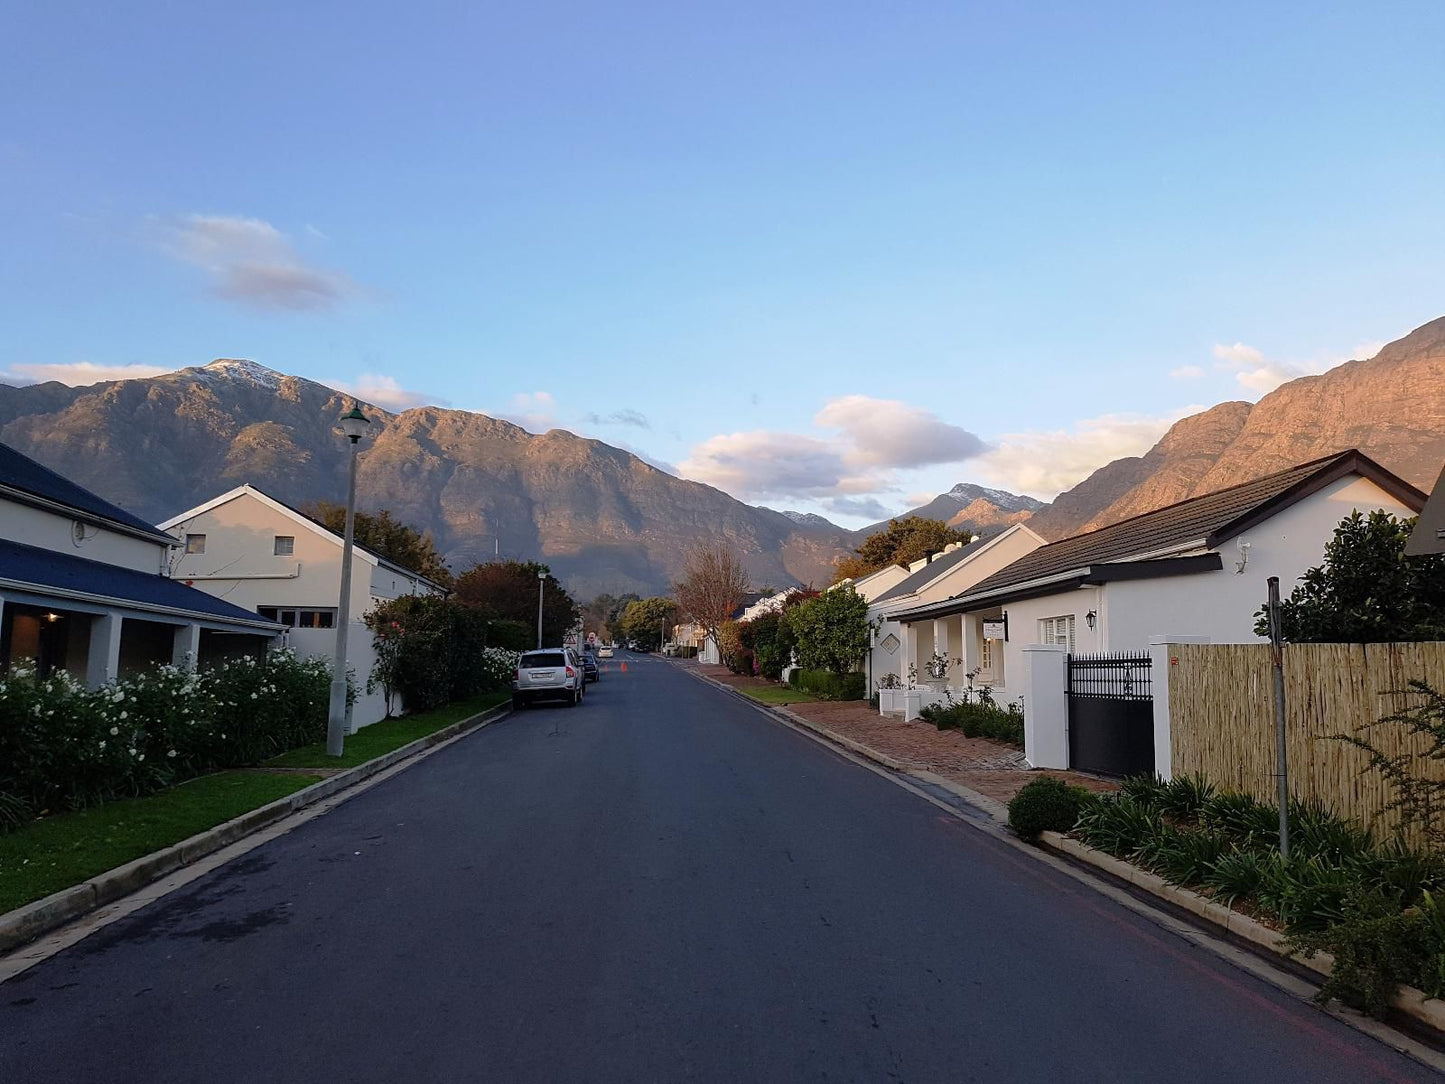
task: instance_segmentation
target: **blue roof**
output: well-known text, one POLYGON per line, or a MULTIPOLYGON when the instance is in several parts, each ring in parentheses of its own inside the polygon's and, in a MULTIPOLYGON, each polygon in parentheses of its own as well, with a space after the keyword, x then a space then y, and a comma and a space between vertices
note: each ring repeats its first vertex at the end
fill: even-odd
POLYGON ((152 524, 106 500, 4 444, 0 442, 0 484, 71 508, 157 538, 166 537, 152 524))
POLYGON ((0 539, 0 578, 33 587, 41 595, 48 589, 70 591, 116 599, 142 609, 162 607, 216 620, 242 621, 271 624, 256 614, 173 579, 58 552, 0 539))

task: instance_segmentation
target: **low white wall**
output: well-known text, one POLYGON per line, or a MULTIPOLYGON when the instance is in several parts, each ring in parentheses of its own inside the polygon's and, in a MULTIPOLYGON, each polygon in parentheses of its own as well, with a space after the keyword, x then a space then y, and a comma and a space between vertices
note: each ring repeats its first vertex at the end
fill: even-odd
MULTIPOLYGON (((367 682, 376 661, 372 633, 363 622, 351 622, 348 634, 348 667, 352 671, 358 694, 352 709, 351 731, 383 720, 387 715, 387 700, 380 689, 370 693, 366 691, 367 682)), ((335 651, 334 631, 322 629, 290 629, 288 635, 288 644, 302 657, 320 656, 330 661, 335 651)), ((393 696, 390 713, 394 716, 401 713, 403 705, 399 696, 393 696)))

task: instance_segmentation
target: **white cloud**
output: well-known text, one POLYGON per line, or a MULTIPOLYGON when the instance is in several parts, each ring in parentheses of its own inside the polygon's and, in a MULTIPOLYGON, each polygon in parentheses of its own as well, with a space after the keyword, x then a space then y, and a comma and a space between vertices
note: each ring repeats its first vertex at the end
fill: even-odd
POLYGON ((868 467, 905 468, 962 461, 974 457, 984 450, 986 444, 974 434, 944 421, 931 412, 896 400, 882 400, 859 395, 852 395, 829 401, 813 420, 820 427, 840 430, 850 446, 846 455, 850 463, 868 467))
POLYGON ((1193 405, 1162 418, 1131 414, 1113 414, 1080 421, 1070 430, 1040 431, 1010 434, 1000 438, 992 449, 976 460, 979 470, 994 483, 1010 491, 1050 499, 1084 479, 1095 470, 1120 457, 1143 455, 1175 421, 1202 408, 1193 405))
POLYGON ((119 365, 108 365, 89 362, 46 364, 17 364, 8 370, 0 370, 0 382, 9 383, 17 386, 54 381, 74 387, 121 380, 149 378, 171 372, 173 368, 135 363, 119 365))
POLYGON ((822 503, 829 512, 840 516, 860 518, 876 522, 890 517, 891 513, 889 508, 876 499, 869 497, 833 497, 825 499, 822 503))
POLYGON ((333 381, 334 386, 365 401, 388 410, 398 412, 425 405, 449 406, 447 400, 424 393, 403 388, 395 378, 380 374, 364 373, 354 382, 333 381))
POLYGON ((584 422, 594 425, 613 426, 625 426, 651 430, 651 424, 648 418, 640 412, 629 408, 623 408, 602 416, 594 411, 583 416, 584 422))
POLYGON ((910 508, 919 507, 927 504, 936 498, 938 494, 934 492, 925 490, 912 493, 906 496, 907 503, 910 508))
POLYGON ((1202 367, 1195 365, 1185 365, 1170 371, 1169 375, 1172 379, 1179 380, 1190 380, 1197 379, 1203 376, 1205 371, 1202 367))
POLYGON ((254 218, 190 214, 171 224, 166 230, 165 247, 175 257, 204 270, 211 279, 211 291, 219 297, 261 308, 294 311, 316 311, 328 309, 360 293, 360 287, 343 272, 312 265, 299 254, 289 237, 268 222, 254 218))
POLYGON ((552 393, 545 391, 539 391, 528 393, 520 393, 514 396, 511 404, 507 411, 496 413, 493 416, 520 426, 533 433, 541 433, 557 426, 556 401, 552 393))
POLYGON ((1267 394, 1284 383, 1304 376, 1321 374, 1349 360, 1372 358, 1383 346, 1384 342, 1366 342, 1359 344, 1349 356, 1337 356, 1301 361, 1288 361, 1268 359, 1260 349, 1236 341, 1233 345, 1217 344, 1213 347, 1216 369, 1232 371, 1239 385, 1260 395, 1267 394))
POLYGON ((743 500, 776 499, 820 501, 838 514, 871 516, 883 507, 874 500, 861 512, 828 503, 845 496, 855 498, 897 491, 896 471, 927 465, 958 462, 977 456, 987 447, 978 436, 940 419, 932 412, 897 401, 853 395, 829 401, 812 419, 823 435, 770 431, 754 431, 717 435, 699 444, 679 466, 682 475, 717 487, 743 500))

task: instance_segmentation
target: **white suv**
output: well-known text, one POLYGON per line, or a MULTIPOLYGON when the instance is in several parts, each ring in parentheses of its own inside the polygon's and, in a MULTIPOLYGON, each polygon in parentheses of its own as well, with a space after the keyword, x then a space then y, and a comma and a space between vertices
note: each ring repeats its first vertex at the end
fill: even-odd
POLYGON ((580 661, 570 647, 557 647, 524 652, 519 659, 513 683, 512 705, 515 710, 541 700, 560 700, 573 707, 581 702, 585 691, 585 675, 580 661))

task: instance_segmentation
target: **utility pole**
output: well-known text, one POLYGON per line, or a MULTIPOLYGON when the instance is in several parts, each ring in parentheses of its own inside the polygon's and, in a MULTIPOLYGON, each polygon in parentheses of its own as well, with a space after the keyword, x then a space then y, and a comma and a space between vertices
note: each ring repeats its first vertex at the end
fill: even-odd
POLYGON ((1279 814, 1279 849, 1282 858, 1289 858, 1288 802, 1289 796, 1287 758, 1286 711, 1283 669, 1283 650, 1278 577, 1268 577, 1268 618, 1273 667, 1274 709, 1277 769, 1276 773, 1279 814))
POLYGON ((537 648, 540 650, 543 646, 543 605, 544 591, 546 576, 545 572, 539 571, 538 575, 539 583, 538 609, 537 628, 537 648))

